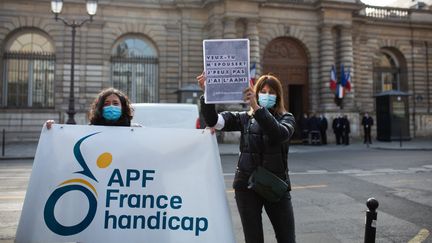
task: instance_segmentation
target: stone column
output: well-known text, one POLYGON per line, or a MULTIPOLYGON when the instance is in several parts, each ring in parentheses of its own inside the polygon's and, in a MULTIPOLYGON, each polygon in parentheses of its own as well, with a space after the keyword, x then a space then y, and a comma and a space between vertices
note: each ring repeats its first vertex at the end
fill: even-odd
POLYGON ((226 38, 236 38, 236 32, 235 23, 236 19, 233 17, 225 17, 224 20, 224 24, 223 37, 226 38))
POLYGON ((256 65, 256 74, 258 77, 261 73, 260 55, 259 44, 259 34, 257 25, 258 21, 258 19, 247 19, 247 26, 246 33, 247 37, 250 41, 250 64, 255 63, 256 65))
POLYGON ((345 68, 345 70, 349 70, 350 72, 351 80, 351 91, 346 93, 346 95, 344 99, 344 107, 348 108, 353 106, 354 90, 353 83, 354 73, 353 64, 354 66, 353 52, 353 48, 352 27, 350 26, 343 26, 341 27, 340 52, 341 64, 343 64, 345 68))
POLYGON ((209 31, 209 35, 210 39, 216 39, 223 38, 223 23, 221 18, 220 18, 215 17, 211 19, 209 31))
POLYGON ((322 111, 327 111, 335 108, 334 101, 333 102, 334 95, 329 86, 330 82, 330 74, 332 65, 335 65, 334 48, 335 44, 332 35, 332 27, 334 26, 328 25, 321 25, 320 36, 320 86, 319 84, 320 94, 319 109, 322 111))
POLYGON ((351 26, 342 26, 341 29, 341 45, 340 50, 341 62, 346 68, 349 67, 351 72, 351 78, 353 74, 352 72, 353 70, 353 43, 351 26))

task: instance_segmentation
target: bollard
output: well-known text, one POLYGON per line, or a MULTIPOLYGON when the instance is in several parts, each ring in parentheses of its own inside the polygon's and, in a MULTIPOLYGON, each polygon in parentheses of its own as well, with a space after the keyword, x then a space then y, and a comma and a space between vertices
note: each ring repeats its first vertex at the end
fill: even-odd
POLYGON ((2 156, 5 156, 5 129, 3 129, 2 132, 2 156))
POLYGON ((364 243, 375 243, 376 233, 376 228, 377 214, 376 209, 377 209, 379 205, 378 201, 374 198, 369 198, 366 203, 367 206, 369 210, 366 211, 366 217, 365 232, 364 243))

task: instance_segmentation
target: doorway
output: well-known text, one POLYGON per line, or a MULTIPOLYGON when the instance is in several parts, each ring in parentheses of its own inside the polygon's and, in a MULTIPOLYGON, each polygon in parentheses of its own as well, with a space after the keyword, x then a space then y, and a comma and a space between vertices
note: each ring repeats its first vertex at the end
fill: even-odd
MULTIPOLYGON (((306 50, 302 43, 296 39, 288 37, 280 37, 272 40, 265 48, 263 62, 263 74, 267 74, 270 73, 276 75, 281 80, 285 99, 285 107, 295 118, 297 122, 304 113, 308 113, 309 108, 308 95, 308 59, 306 50)), ((294 142, 300 139, 300 135, 296 132, 293 138, 294 142)), ((298 131, 298 127, 296 127, 296 131, 298 131)))
POLYGON ((303 90, 303 85, 289 85, 289 93, 288 97, 289 107, 287 107, 289 112, 293 114, 296 119, 300 117, 304 112, 304 107, 303 109, 304 102, 301 100, 303 100, 305 96, 303 94, 304 88, 303 90))

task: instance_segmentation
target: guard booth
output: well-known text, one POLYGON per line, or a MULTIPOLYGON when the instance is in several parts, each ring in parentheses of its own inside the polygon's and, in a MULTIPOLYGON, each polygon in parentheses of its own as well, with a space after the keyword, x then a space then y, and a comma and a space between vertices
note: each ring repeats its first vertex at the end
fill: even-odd
MULTIPOLYGON (((179 103, 183 103, 196 104, 199 106, 200 103, 199 100, 200 97, 203 93, 202 89, 196 84, 188 84, 178 89, 176 92, 178 96, 177 102, 179 103)), ((204 128, 207 126, 206 125, 202 116, 201 112, 199 112, 199 119, 197 122, 197 128, 204 128)))
POLYGON ((375 95, 376 99, 376 107, 377 129, 377 139, 380 141, 409 140, 410 140, 409 121, 408 102, 408 98, 409 94, 399 91, 393 91, 386 91, 379 94, 375 95))
POLYGON ((178 103, 185 103, 198 104, 199 102, 199 98, 202 94, 203 92, 200 87, 196 84, 191 84, 184 86, 176 91, 176 92, 178 95, 178 103))

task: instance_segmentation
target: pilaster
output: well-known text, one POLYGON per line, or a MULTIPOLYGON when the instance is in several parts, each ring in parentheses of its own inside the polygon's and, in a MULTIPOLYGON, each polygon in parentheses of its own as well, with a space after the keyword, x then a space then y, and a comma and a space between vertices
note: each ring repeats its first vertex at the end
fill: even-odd
POLYGON ((236 38, 236 32, 235 23, 236 19, 232 17, 225 17, 224 20, 224 26, 223 33, 223 37, 227 39, 231 39, 236 38))
POLYGON ((256 73, 258 76, 261 72, 260 58, 259 43, 259 36, 258 27, 257 25, 258 19, 247 19, 247 26, 246 33, 247 37, 250 41, 250 62, 256 64, 256 73))
POLYGON ((334 42, 332 36, 332 25, 322 25, 320 32, 321 32, 320 37, 320 83, 319 87, 320 91, 320 110, 327 111, 336 108, 333 101, 334 95, 330 89, 329 82, 330 84, 330 74, 332 66, 335 62, 334 53, 334 42))
POLYGON ((352 27, 344 25, 340 29, 341 36, 340 37, 340 58, 341 64, 343 64, 346 70, 350 71, 351 92, 346 92, 344 100, 344 107, 350 109, 354 108, 354 90, 355 88, 353 84, 353 80, 355 75, 353 67, 354 62, 353 55, 353 44, 352 31, 352 27))

